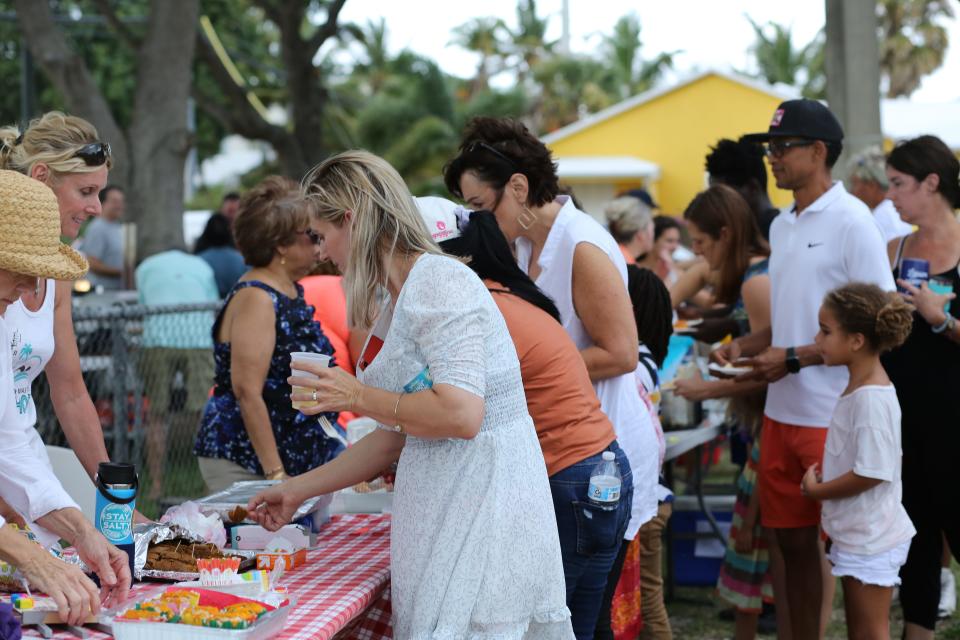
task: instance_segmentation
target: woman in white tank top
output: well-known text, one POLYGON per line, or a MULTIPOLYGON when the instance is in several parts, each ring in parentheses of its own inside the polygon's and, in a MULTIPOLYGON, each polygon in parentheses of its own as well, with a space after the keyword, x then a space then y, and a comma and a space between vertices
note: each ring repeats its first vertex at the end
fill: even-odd
MULTIPOLYGON (((4 316, 10 334, 15 379, 14 410, 7 413, 21 429, 35 431, 36 409, 31 393, 32 384, 42 371, 46 371, 56 415, 68 442, 92 479, 100 462, 109 460, 98 415, 82 377, 79 354, 73 327, 71 303, 72 283, 46 279, 39 282, 37 290, 26 295, 8 308, 4 316)), ((100 214, 101 207, 98 195, 107 182, 108 171, 112 164, 109 145, 100 142, 96 129, 84 119, 55 112, 50 112, 31 122, 24 132, 13 126, 0 129, 0 169, 14 170, 48 185, 56 196, 59 208, 61 234, 71 240, 76 238, 83 223, 89 218, 100 214)), ((36 436, 35 443, 45 459, 46 454, 40 439, 36 436)))
MULTIPOLYGON (((5 319, 0 318, 0 458, 0 496, 26 520, 39 525, 34 529, 45 545, 63 538, 73 545, 80 557, 100 578, 102 590, 98 596, 92 583, 78 571, 64 565, 44 568, 44 562, 10 554, 16 538, 5 537, 0 555, 19 568, 59 603, 61 613, 73 624, 98 611, 97 600, 107 605, 116 604, 127 598, 131 578, 126 554, 110 544, 87 520, 56 478, 36 431, 19 415, 26 405, 13 393, 38 362, 33 359, 31 347, 16 342, 18 361, 16 367, 6 346, 11 343, 11 335, 5 319)), ((65 281, 77 280, 87 272, 87 264, 81 255, 61 242, 60 206, 52 191, 38 181, 14 171, 2 170, 0 174, 0 228, 8 232, 15 227, 18 233, 5 233, 0 240, 0 313, 4 314, 24 294, 39 284, 38 278, 59 278, 65 281)), ((0 526, 6 520, 0 514, 0 526)))
MULTIPOLYGON (((560 311, 562 324, 580 350, 604 411, 613 422, 619 441, 632 465, 634 490, 632 515, 625 538, 632 541, 641 525, 656 514, 659 461, 656 434, 633 378, 638 362, 636 325, 627 289, 626 263, 616 241, 601 225, 576 207, 571 197, 559 195, 558 177, 548 149, 519 122, 510 119, 476 118, 467 126, 460 154, 445 167, 446 188, 464 200, 470 208, 492 210, 505 237, 515 245, 518 264, 554 302, 560 311)), ((609 578, 607 595, 612 596, 623 560, 624 545, 609 578)), ((600 618, 596 638, 609 637, 609 619, 600 618)))

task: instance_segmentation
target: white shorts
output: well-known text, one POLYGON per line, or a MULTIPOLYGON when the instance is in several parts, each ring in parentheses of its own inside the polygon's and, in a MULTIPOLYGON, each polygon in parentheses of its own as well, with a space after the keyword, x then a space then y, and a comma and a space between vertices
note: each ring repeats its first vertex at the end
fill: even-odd
POLYGON ((899 570, 906 561, 911 542, 909 540, 887 551, 872 555, 855 554, 842 551, 833 545, 827 557, 833 566, 831 573, 834 577, 852 577, 865 584, 886 587, 891 587, 900 585, 899 570))

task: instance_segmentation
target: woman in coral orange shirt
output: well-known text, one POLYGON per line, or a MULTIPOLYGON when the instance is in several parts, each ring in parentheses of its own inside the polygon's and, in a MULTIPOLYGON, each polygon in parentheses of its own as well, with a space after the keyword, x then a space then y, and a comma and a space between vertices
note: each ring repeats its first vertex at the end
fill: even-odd
MULTIPOLYGON (((617 442, 612 423, 602 411, 582 357, 560 322, 556 306, 518 267, 492 213, 472 211, 458 236, 440 243, 445 252, 469 258, 468 264, 484 281, 504 319, 518 354, 528 411, 534 422, 547 468, 558 527, 566 583, 567 601, 577 638, 592 638, 608 579, 629 519, 632 500, 632 475, 629 462, 617 442), (605 512, 590 504, 587 493, 590 477, 605 451, 614 451, 623 481, 618 509, 605 512)), ((419 198, 421 213, 427 208, 435 212, 423 214, 431 232, 438 226, 433 218, 445 208, 423 206, 429 200, 456 206, 436 198, 419 198)), ((455 218, 443 223, 443 235, 449 238, 458 225, 455 218)))

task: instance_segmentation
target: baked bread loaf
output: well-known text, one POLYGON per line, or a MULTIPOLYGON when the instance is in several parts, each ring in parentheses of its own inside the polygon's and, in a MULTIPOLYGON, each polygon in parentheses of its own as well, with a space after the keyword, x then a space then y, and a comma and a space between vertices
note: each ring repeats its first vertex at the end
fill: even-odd
POLYGON ((215 558, 224 558, 224 554, 214 545, 209 543, 195 543, 182 540, 171 540, 151 545, 148 550, 145 569, 160 571, 187 572, 192 573, 198 572, 196 559, 215 558))

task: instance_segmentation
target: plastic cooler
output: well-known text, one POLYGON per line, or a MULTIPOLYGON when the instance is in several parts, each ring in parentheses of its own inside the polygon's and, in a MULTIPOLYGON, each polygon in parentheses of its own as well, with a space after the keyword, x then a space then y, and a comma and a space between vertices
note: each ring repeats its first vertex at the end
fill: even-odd
MULTIPOLYGON (((715 586, 725 552, 726 542, 721 543, 714 535, 708 521, 700 509, 695 496, 677 496, 673 504, 673 512, 669 521, 672 537, 672 553, 674 577, 675 584, 693 586, 715 586)), ((732 494, 722 496, 705 496, 705 502, 724 534, 728 536, 735 498, 732 494)))

